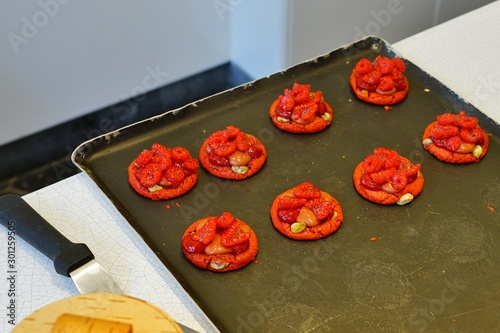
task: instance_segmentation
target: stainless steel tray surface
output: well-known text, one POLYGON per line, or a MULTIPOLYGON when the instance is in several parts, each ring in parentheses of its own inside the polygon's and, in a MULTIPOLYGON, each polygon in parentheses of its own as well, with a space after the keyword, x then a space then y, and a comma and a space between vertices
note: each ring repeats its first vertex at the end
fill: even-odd
POLYGON ((405 58, 410 91, 406 99, 389 110, 357 100, 349 87, 349 76, 355 63, 363 57, 374 59, 377 55, 400 56, 382 39, 368 37, 342 48, 275 74, 91 140, 75 150, 73 160, 100 188, 218 328, 221 332, 400 332, 491 331, 500 327, 499 305, 500 301, 499 240, 500 236, 499 125, 405 58), (268 158, 263 169, 251 178, 241 181, 231 181, 215 178, 200 168, 198 183, 193 190, 181 197, 167 201, 151 201, 136 194, 127 183, 127 166, 143 150, 158 142, 168 146, 184 146, 196 157, 205 137, 231 124, 260 138, 268 149, 268 158), (259 252, 255 261, 239 271, 219 274, 197 269, 186 260, 181 251, 181 236, 188 225, 202 217, 219 214, 227 210, 254 228, 259 240, 259 252), (310 181, 339 200, 344 213, 344 223, 338 231, 325 239, 309 242, 294 241, 284 237, 273 228, 269 214, 271 204, 276 195, 304 181, 310 181), (425 180, 424 191, 408 206, 382 206, 368 202, 357 194, 351 181, 354 167, 378 146, 394 149, 415 163, 421 163, 425 180), (478 163, 465 165, 445 164, 429 155, 420 144, 424 128, 439 114, 461 110, 479 118, 479 123, 490 135, 490 146, 486 157, 478 163), (317 134, 296 135, 283 132, 274 127, 268 115, 269 106, 285 89, 294 83, 311 84, 311 90, 322 90, 326 100, 334 108, 334 120, 329 128, 317 134))

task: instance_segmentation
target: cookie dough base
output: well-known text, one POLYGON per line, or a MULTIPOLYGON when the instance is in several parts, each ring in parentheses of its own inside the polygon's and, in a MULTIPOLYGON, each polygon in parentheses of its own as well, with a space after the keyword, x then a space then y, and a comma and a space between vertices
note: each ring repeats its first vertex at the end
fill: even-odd
POLYGON ((314 133, 319 132, 325 129, 332 123, 333 119, 333 109, 325 101, 324 103, 326 107, 326 111, 330 116, 330 120, 326 121, 318 115, 311 123, 303 124, 282 122, 278 121, 276 113, 276 108, 279 103, 279 98, 272 103, 269 110, 269 114, 275 126, 284 131, 297 134, 304 133, 314 133))
POLYGON ((333 209, 337 214, 335 217, 314 227, 308 227, 303 231, 299 233, 295 233, 291 232, 291 223, 282 222, 278 216, 278 211, 279 199, 285 192, 277 196, 271 207, 270 213, 273 225, 280 233, 289 238, 296 240, 315 240, 326 237, 338 230, 343 221, 343 213, 339 202, 329 194, 322 191, 322 196, 328 196, 329 200, 331 200, 333 209))
POLYGON ((353 69, 350 79, 350 83, 351 87, 358 98, 359 99, 368 103, 380 105, 389 105, 396 104, 400 102, 405 98, 408 93, 409 89, 409 83, 406 77, 404 75, 404 79, 406 87, 405 90, 395 92, 394 94, 389 95, 385 95, 374 92, 368 92, 367 90, 359 89, 356 84, 356 74, 353 69))
MULTIPOLYGON (((229 253, 211 255, 203 253, 190 253, 183 250, 185 256, 192 264, 202 269, 204 269, 219 273, 233 271, 242 268, 251 262, 256 256, 258 252, 258 242, 257 237, 253 230, 250 228, 249 248, 244 252, 239 254, 229 253), (222 269, 214 269, 211 265, 212 261, 219 264, 228 263, 226 267, 222 269)), ((183 236, 183 238, 195 231, 199 221, 196 221, 187 228, 183 236)), ((246 224, 240 220, 236 219, 239 223, 246 224)))
POLYGON ((209 154, 207 151, 207 142, 205 141, 202 145, 199 152, 199 161, 203 168, 211 174, 217 177, 226 179, 239 180, 245 179, 253 175, 259 171, 263 166, 267 157, 267 153, 265 147, 260 141, 256 142, 262 151, 262 155, 258 158, 253 159, 247 164, 248 170, 245 174, 240 174, 233 172, 230 166, 220 166, 214 165, 210 162, 209 158, 209 154))
POLYGON ((136 175, 138 168, 134 161, 129 165, 128 170, 128 182, 136 192, 145 197, 149 198, 153 200, 165 200, 170 199, 181 196, 190 190, 194 187, 198 179, 198 175, 197 171, 185 178, 183 182, 179 186, 172 188, 165 188, 152 192, 148 190, 148 188, 144 187, 136 177, 136 175))
MULTIPOLYGON (((488 136, 485 131, 481 129, 483 136, 484 141, 481 146, 483 151, 479 158, 475 157, 472 153, 459 153, 450 151, 444 148, 439 147, 434 144, 426 145, 423 146, 427 151, 441 161, 454 164, 463 164, 475 162, 479 162, 485 155, 488 149, 489 144, 489 140, 488 136)), ((429 124, 426 128, 422 137, 422 141, 430 137, 430 132, 433 126, 437 124, 437 121, 432 122, 434 123, 429 124)))
POLYGON ((411 183, 406 185, 404 189, 396 193, 392 194, 381 190, 377 191, 372 190, 368 189, 361 184, 362 168, 363 161, 357 165, 354 171, 353 177, 353 181, 356 191, 364 198, 372 202, 383 205, 392 205, 397 203, 402 196, 408 193, 412 194, 414 198, 422 191, 424 183, 424 178, 421 172, 419 171, 415 180, 411 183))

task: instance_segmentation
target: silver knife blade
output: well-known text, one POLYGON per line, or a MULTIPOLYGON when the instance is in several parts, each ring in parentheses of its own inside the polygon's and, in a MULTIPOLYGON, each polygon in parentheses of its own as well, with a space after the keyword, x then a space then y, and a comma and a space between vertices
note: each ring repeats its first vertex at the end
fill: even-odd
POLYGON ((70 272, 70 276, 72 277, 74 283, 81 294, 90 293, 104 293, 108 292, 112 293, 123 294, 122 290, 108 272, 99 264, 94 260, 92 260, 70 272))

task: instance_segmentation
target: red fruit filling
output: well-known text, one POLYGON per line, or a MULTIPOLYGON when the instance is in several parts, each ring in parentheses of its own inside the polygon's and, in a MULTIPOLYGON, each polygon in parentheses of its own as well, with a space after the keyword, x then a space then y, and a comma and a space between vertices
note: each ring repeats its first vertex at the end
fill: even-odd
POLYGON ((396 151, 383 148, 375 148, 373 154, 365 158, 362 164, 362 168, 361 185, 370 190, 378 191, 381 190, 391 194, 399 192, 403 190, 407 184, 412 183, 417 177, 420 168, 420 164, 413 164, 408 160, 398 155, 396 151))
POLYGON ((286 223, 305 222, 308 227, 313 227, 322 223, 330 220, 335 213, 331 199, 329 195, 321 191, 309 182, 305 182, 286 192, 279 197, 277 214, 280 221, 286 223))
POLYGON ((465 111, 460 111, 459 114, 446 113, 436 117, 436 123, 430 130, 430 138, 433 144, 441 148, 447 149, 452 152, 461 153, 471 153, 474 149, 475 145, 481 145, 484 143, 484 139, 482 131, 478 125, 478 119, 475 117, 470 117, 466 115, 465 111))
POLYGON ((406 89, 403 72, 407 69, 402 59, 396 57, 391 59, 380 55, 372 62, 365 58, 362 59, 355 65, 354 70, 356 74, 356 86, 360 89, 378 93, 384 95, 391 95, 398 91, 402 91, 406 89))
POLYGON ((152 191, 159 190, 165 188, 174 188, 178 186, 183 182, 185 178, 193 174, 198 167, 198 161, 190 156, 189 151, 181 147, 168 148, 158 143, 154 143, 151 150, 145 150, 141 152, 134 162, 137 167, 136 177, 142 185, 152 191))
POLYGON ((186 252, 193 253, 219 254, 226 253, 230 253, 239 254, 245 252, 249 247, 250 231, 250 227, 234 218, 232 214, 228 212, 224 212, 219 216, 211 216, 201 220, 198 224, 195 231, 184 236, 182 240, 182 247, 186 252))
POLYGON ((262 154, 262 148, 257 143, 257 139, 253 136, 245 133, 231 125, 225 128, 227 129, 217 131, 211 134, 207 139, 207 151, 209 154, 209 159, 210 163, 216 166, 246 166, 252 159, 259 158, 262 154))
POLYGON ((304 125, 312 122, 318 116, 324 115, 327 109, 324 102, 324 98, 321 91, 312 92, 310 89, 310 85, 305 85, 294 83, 292 89, 284 89, 284 95, 278 96, 278 105, 275 111, 277 116, 281 118, 281 120, 304 125))

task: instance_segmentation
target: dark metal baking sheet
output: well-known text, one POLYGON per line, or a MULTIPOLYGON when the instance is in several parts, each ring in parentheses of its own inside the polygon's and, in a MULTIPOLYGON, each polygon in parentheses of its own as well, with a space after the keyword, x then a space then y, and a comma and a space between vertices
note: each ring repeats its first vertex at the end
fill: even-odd
POLYGON ((223 332, 360 332, 377 331, 398 332, 491 331, 500 327, 500 272, 498 268, 500 229, 500 185, 498 168, 500 159, 500 129, 499 125, 406 59, 410 93, 404 101, 388 110, 358 101, 350 90, 348 78, 354 63, 362 57, 373 59, 378 55, 399 56, 383 39, 368 37, 357 42, 286 70, 92 140, 82 145, 74 152, 73 160, 96 183, 218 328, 223 332), (137 195, 127 184, 127 165, 144 149, 156 141, 169 146, 183 146, 196 156, 203 141, 209 134, 231 124, 259 137, 268 149, 268 161, 259 173, 244 181, 219 180, 200 169, 199 181, 193 190, 182 197, 165 202, 154 202, 137 195), (227 210, 252 226, 259 238, 260 248, 256 261, 238 271, 222 274, 199 270, 186 261, 181 252, 181 236, 186 227, 194 221, 208 215, 217 215, 227 210), (338 232, 325 239, 312 242, 293 241, 278 234, 270 223, 269 208, 275 196, 303 181, 310 181, 339 199, 346 219, 338 232), (378 145, 393 149, 416 163, 421 163, 425 181, 424 191, 410 205, 385 207, 365 201, 355 191, 350 178, 355 166, 378 145), (479 118, 479 123, 491 135, 489 152, 479 164, 453 165, 439 162, 422 149, 420 139, 425 126, 439 114, 461 110, 479 118), (326 131, 312 135, 295 135, 276 130, 268 116, 268 109, 273 100, 294 82, 311 84, 312 90, 322 90, 326 99, 334 108, 334 121, 326 131))

